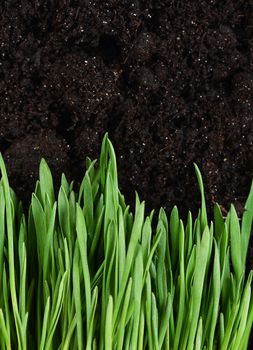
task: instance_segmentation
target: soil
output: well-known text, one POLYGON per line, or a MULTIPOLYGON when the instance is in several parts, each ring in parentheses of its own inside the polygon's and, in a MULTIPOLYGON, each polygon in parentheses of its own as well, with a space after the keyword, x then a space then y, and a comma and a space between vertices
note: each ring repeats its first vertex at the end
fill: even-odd
MULTIPOLYGON (((163 206, 169 212, 175 203, 184 219, 190 209, 196 216, 200 203, 200 198, 193 166, 193 161, 199 165, 204 179, 208 211, 211 219, 213 203, 218 201, 225 215, 232 201, 240 216, 250 188, 253 172, 253 0, 231 0, 167 1, 161 0, 101 1, 5 0, 0 5, 0 149, 3 154, 12 186, 20 198, 28 204, 38 176, 38 166, 41 156, 45 157, 52 169, 58 187, 61 173, 65 172, 69 179, 75 179, 77 187, 84 173, 84 157, 98 158, 103 135, 107 131, 116 151, 118 162, 120 188, 129 203, 134 204, 134 190, 146 201, 147 210, 163 206)), ((248 267, 253 267, 251 252, 248 267)))

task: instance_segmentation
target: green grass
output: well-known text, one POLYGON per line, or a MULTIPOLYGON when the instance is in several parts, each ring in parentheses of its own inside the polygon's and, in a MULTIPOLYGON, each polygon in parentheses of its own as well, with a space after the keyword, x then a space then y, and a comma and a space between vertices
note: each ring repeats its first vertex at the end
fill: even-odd
POLYGON ((0 165, 2 176, 0 183, 0 349, 93 349, 104 350, 117 349, 150 349, 191 350, 195 349, 246 350, 253 322, 252 271, 247 276, 245 271, 247 254, 253 219, 253 184, 249 194, 242 217, 238 218, 233 204, 227 216, 223 217, 219 205, 215 204, 213 222, 207 219, 203 183, 199 168, 195 166, 202 202, 197 218, 192 218, 190 211, 186 223, 181 220, 176 205, 168 216, 162 207, 153 231, 154 211, 145 215, 145 203, 141 202, 137 194, 133 214, 118 188, 116 157, 111 143, 106 134, 103 140, 100 159, 98 166, 87 157, 86 163, 87 169, 78 193, 73 192, 73 182, 69 183, 63 174, 59 193, 55 193, 51 172, 45 160, 40 162, 40 176, 33 194, 28 213, 24 213, 22 205, 9 185, 4 162, 0 155, 0 165))

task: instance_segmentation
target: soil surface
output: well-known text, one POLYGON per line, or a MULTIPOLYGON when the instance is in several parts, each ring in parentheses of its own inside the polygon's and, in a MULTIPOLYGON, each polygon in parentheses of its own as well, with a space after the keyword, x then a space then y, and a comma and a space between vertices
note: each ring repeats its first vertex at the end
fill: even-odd
POLYGON ((102 138, 107 130, 117 153, 120 187, 128 202, 133 204, 135 189, 145 201, 148 209, 164 206, 169 212, 174 204, 178 205, 182 218, 191 210, 195 216, 200 204, 200 198, 193 166, 193 161, 199 165, 204 179, 208 211, 211 219, 214 201, 221 204, 225 215, 232 201, 240 216, 250 188, 253 170, 253 0, 232 0, 166 1, 162 0, 102 1, 5 0, 0 3, 0 149, 4 156, 12 187, 24 202, 28 203, 38 177, 38 164, 42 156, 46 158, 55 176, 57 186, 62 172, 79 184, 84 172, 84 160, 87 155, 93 159, 98 157, 102 138))

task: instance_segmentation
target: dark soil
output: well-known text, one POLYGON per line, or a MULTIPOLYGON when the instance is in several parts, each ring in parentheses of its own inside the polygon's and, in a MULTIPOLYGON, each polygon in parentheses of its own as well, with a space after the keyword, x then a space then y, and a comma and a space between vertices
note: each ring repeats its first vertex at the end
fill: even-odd
POLYGON ((183 218, 190 209, 196 216, 200 200, 192 162, 198 163, 203 175, 209 214, 212 218, 212 206, 215 201, 221 203, 225 215, 231 202, 235 204, 240 216, 250 188, 253 170, 253 0, 166 1, 162 0, 103 1, 3 0, 0 5, 0 148, 6 162, 11 184, 21 199, 28 203, 38 175, 38 164, 42 156, 46 158, 59 184, 60 174, 64 171, 70 179, 75 178, 78 185, 84 173, 84 160, 87 155, 93 159, 98 157, 103 134, 107 131, 117 153, 120 187, 129 202, 134 204, 134 189, 145 199, 148 209, 164 206, 168 211, 177 203, 183 218))

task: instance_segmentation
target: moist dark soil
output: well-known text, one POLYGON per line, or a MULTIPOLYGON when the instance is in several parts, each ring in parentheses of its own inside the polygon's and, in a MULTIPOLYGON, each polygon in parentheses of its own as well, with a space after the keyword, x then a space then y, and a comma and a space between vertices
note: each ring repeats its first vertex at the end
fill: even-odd
MULTIPOLYGON (((233 202, 240 216, 250 188, 253 170, 253 0, 166 1, 162 0, 103 1, 3 0, 0 5, 0 149, 5 159, 11 184, 20 198, 28 204, 38 176, 39 158, 45 157, 52 169, 58 186, 61 173, 65 172, 69 179, 75 179, 77 187, 84 174, 85 157, 98 158, 103 135, 107 131, 116 151, 118 162, 120 188, 129 203, 134 204, 134 190, 144 199, 148 210, 162 206, 169 212, 175 203, 184 219, 190 209, 196 216, 200 203, 200 198, 193 166, 193 161, 199 165, 204 179, 208 211, 211 219, 213 202, 221 203, 224 216, 233 202)), ((249 266, 253 267, 252 258, 249 266)))

